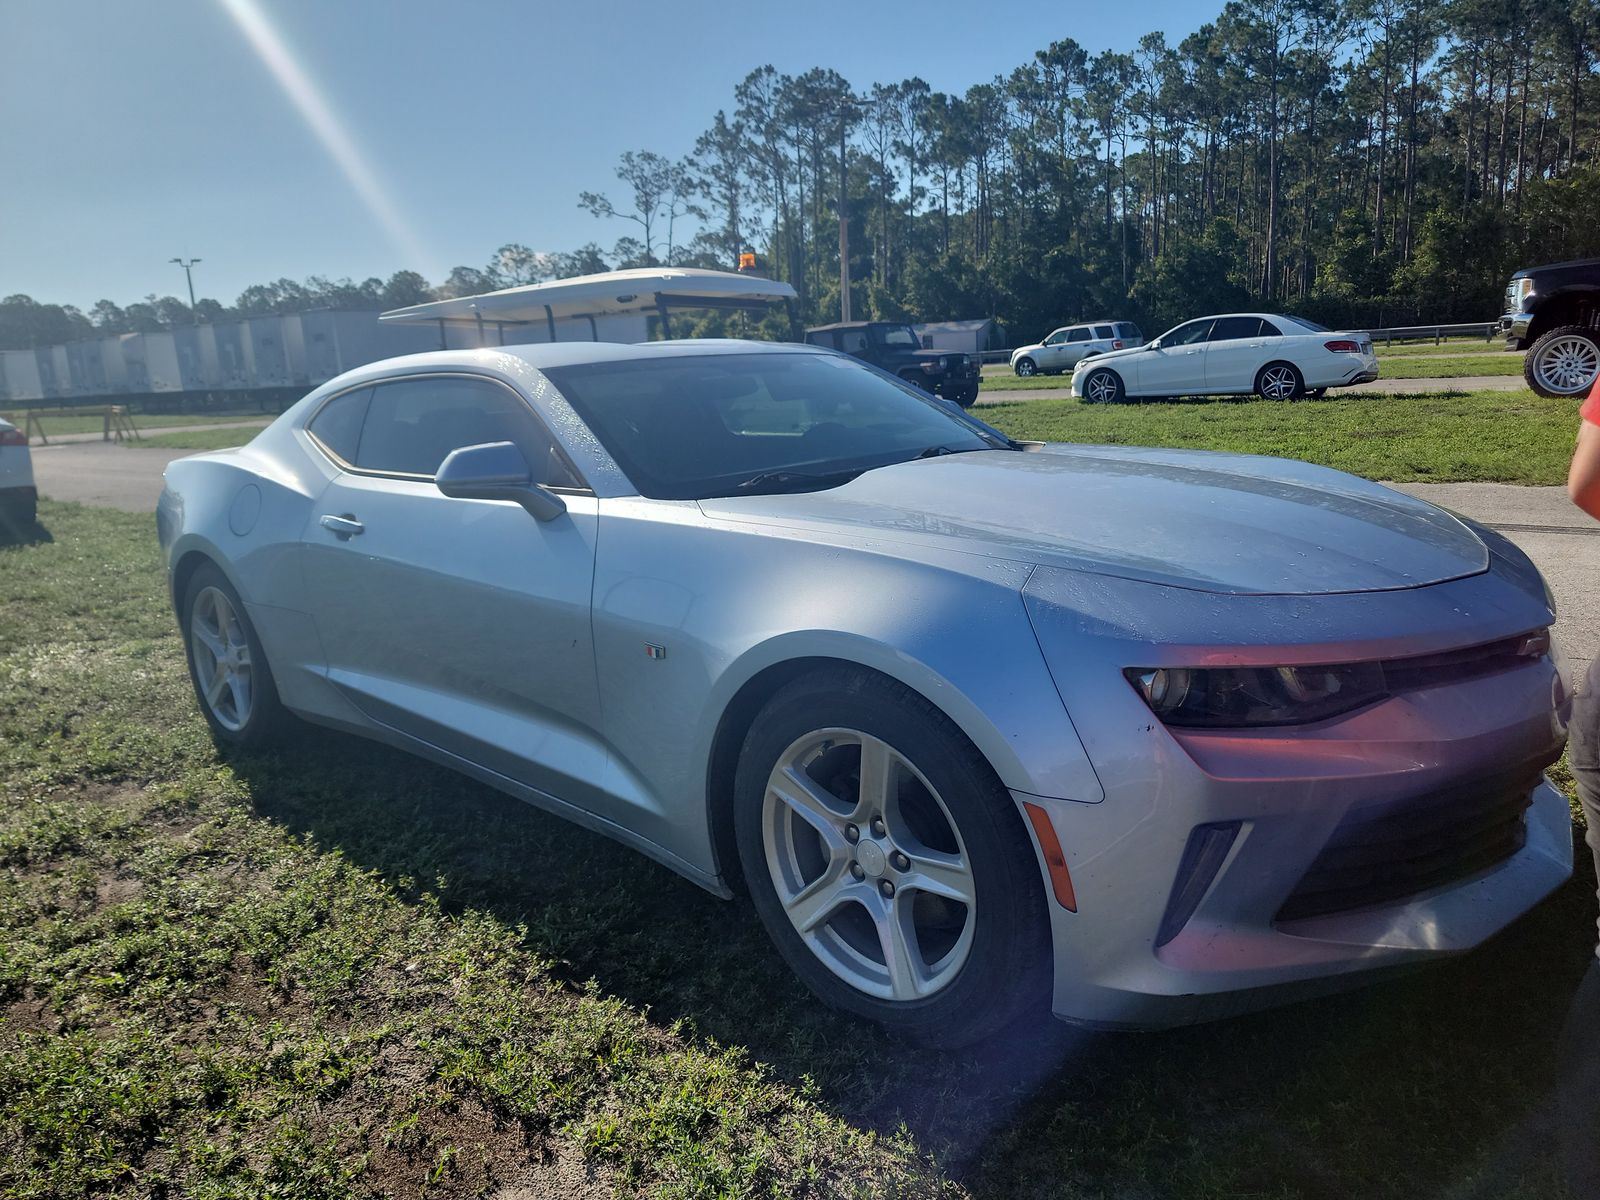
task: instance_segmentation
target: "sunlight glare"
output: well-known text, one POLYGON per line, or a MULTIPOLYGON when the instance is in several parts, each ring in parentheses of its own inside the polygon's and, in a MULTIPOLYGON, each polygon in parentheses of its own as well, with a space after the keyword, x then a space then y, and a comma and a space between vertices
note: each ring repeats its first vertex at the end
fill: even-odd
POLYGON ((218 0, 337 165, 369 211, 405 257, 405 265, 424 272, 431 264, 429 255, 381 183, 377 175, 321 91, 304 70, 257 0, 218 0))

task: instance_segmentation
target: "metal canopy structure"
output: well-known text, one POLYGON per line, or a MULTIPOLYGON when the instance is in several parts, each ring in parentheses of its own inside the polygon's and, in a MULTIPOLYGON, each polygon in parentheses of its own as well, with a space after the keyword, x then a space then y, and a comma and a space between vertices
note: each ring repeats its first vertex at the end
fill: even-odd
POLYGON ((688 268, 638 268, 570 278, 434 302, 383 312, 380 321, 396 324, 438 324, 442 337, 447 326, 475 326, 481 337, 494 325, 503 344, 506 327, 544 326, 551 341, 557 340, 557 323, 587 322, 590 340, 600 341, 595 318, 659 315, 664 336, 670 336, 669 312, 673 309, 725 309, 762 311, 779 304, 789 309, 792 322, 795 291, 790 284, 752 275, 688 268))

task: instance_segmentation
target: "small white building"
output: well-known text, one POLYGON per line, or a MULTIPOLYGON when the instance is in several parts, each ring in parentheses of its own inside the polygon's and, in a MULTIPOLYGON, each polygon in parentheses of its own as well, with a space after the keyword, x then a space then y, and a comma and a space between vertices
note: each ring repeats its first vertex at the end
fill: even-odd
POLYGON ((923 348, 974 353, 1005 348, 1005 330, 994 318, 915 324, 912 328, 919 337, 923 348))

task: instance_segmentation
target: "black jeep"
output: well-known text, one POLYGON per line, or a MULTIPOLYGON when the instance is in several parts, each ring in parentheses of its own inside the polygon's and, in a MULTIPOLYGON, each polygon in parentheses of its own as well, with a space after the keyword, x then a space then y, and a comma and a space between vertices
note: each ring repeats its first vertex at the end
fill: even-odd
POLYGON ((980 357, 957 352, 922 349, 915 331, 908 324, 892 322, 849 322, 810 328, 806 331, 806 343, 848 353, 963 407, 969 407, 978 396, 980 377, 980 357))
POLYGON ((1505 311, 1499 322, 1507 337, 1506 349, 1527 350, 1523 376, 1534 391, 1546 397, 1585 397, 1600 374, 1600 259, 1587 259, 1523 269, 1515 273, 1506 291, 1505 311))

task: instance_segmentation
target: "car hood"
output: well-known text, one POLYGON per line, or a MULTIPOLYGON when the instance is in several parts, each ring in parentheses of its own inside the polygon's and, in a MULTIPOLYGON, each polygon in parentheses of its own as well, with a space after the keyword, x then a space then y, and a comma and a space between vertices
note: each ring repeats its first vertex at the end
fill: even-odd
POLYGON ((1234 594, 1330 594, 1411 588, 1482 573, 1490 565, 1487 547, 1461 520, 1440 508, 1347 474, 1290 460, 1191 451, 1052 445, 1035 452, 984 451, 919 460, 871 470, 842 486, 810 493, 707 499, 699 504, 710 518, 867 538, 914 548, 918 544, 1210 592, 1234 594))
POLYGON ((1080 359, 1075 368, 1075 372, 1079 369, 1087 370, 1091 367, 1102 365, 1108 361, 1133 355, 1149 349, 1148 343, 1141 343, 1134 346, 1124 347, 1123 349, 1104 352, 1093 356, 1080 359))
POLYGON ((1044 343, 1036 343, 1019 347, 1012 351, 1010 357, 1013 360, 1021 355, 1034 353, 1044 349, 1044 343))

